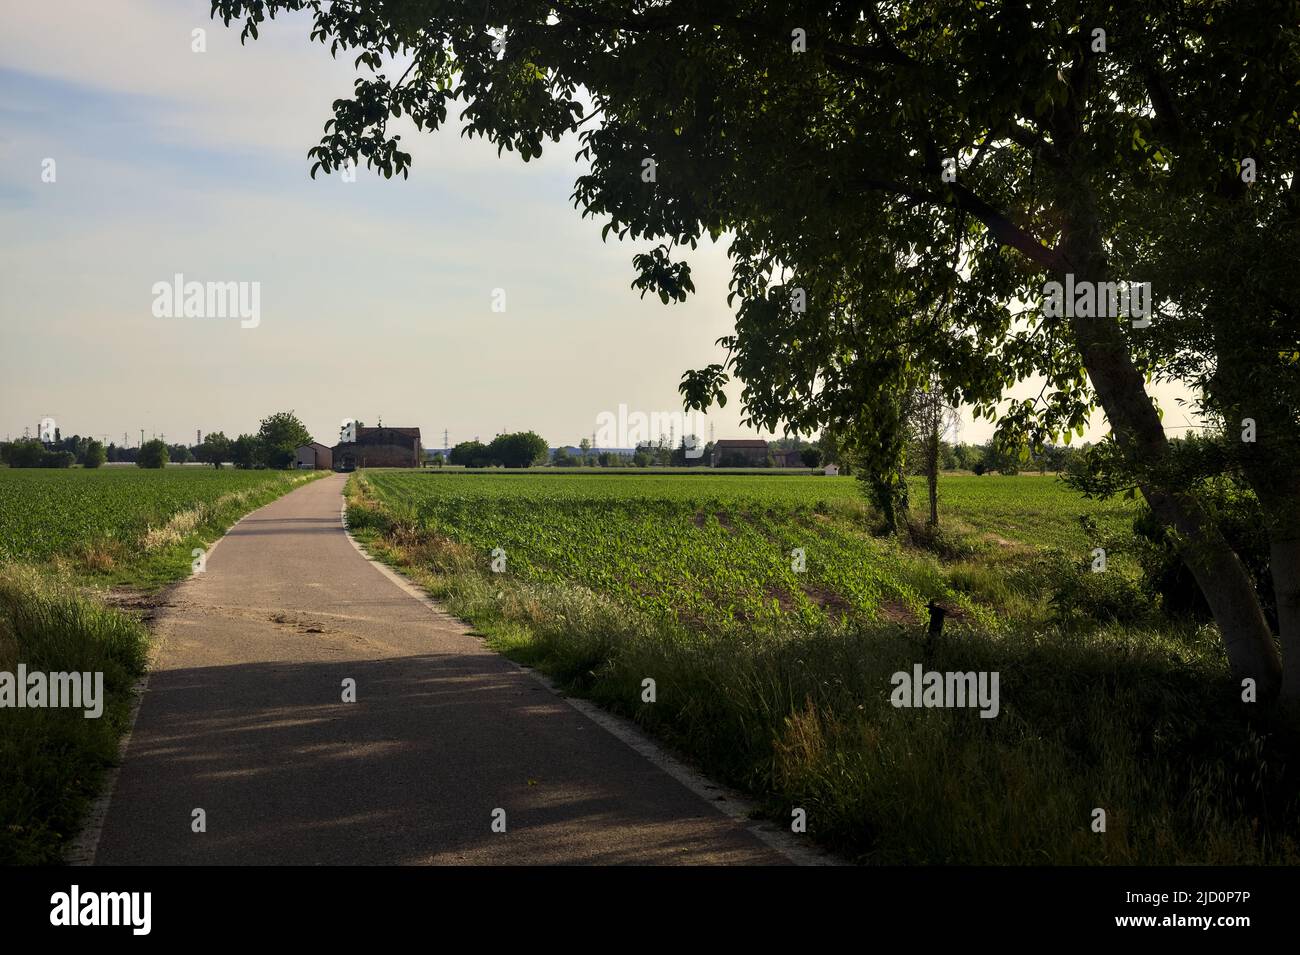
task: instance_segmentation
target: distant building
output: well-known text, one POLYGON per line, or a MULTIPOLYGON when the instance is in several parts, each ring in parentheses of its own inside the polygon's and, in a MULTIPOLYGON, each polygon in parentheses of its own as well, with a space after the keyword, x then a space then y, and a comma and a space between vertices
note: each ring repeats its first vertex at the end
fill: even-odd
POLYGON ((723 439, 714 443, 711 463, 713 467, 741 466, 746 467, 766 467, 768 456, 768 442, 760 439, 723 439))
POLYGON ((839 472, 838 466, 834 464, 827 464, 824 470, 824 474, 827 476, 838 476, 839 472))
POLYGON ((774 449, 771 453, 776 467, 787 468, 798 468, 803 466, 803 450, 784 450, 774 449))
POLYGON ((353 441, 341 442, 332 449, 333 465, 335 469, 349 471, 361 467, 392 467, 415 468, 421 466, 423 455, 420 428, 354 426, 353 441))
POLYGON ((313 442, 296 449, 296 466, 300 469, 330 470, 332 466, 333 453, 329 447, 317 442, 313 442))

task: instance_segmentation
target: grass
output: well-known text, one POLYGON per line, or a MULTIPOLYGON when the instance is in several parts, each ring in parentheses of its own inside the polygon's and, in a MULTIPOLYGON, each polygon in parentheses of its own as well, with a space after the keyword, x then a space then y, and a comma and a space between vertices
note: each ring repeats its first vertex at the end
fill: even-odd
POLYGON ((46 708, 3 709, 0 713, 0 768, 0 861, 10 864, 56 864, 97 789, 104 768, 116 762, 118 740, 127 727, 132 700, 131 687, 144 672, 149 642, 143 624, 80 594, 69 582, 27 569, 0 566, 0 671, 15 673, 21 661, 31 671, 104 673, 105 708, 100 718, 86 719, 82 710, 46 708))
POLYGON ((15 673, 20 662, 30 671, 104 673, 105 708, 100 718, 86 719, 82 710, 46 708, 0 708, 0 864, 53 864, 61 858, 101 780, 104 769, 117 761, 119 740, 126 729, 133 700, 132 687, 146 669, 149 634, 139 618, 106 605, 109 590, 149 591, 190 575, 193 549, 207 547, 241 517, 320 474, 172 468, 154 471, 134 469, 38 470, 0 469, 0 671, 15 673))
POLYGON ((1258 721, 1240 704, 1213 629, 1173 625, 1146 609, 1121 622, 1096 607, 1125 606, 1126 576, 1086 572, 1088 533, 1071 513, 1088 513, 1117 537, 1125 519, 1123 504, 1103 509, 1038 476, 955 479, 941 485, 952 529, 903 545, 872 538, 853 483, 816 478, 599 478, 366 472, 349 482, 349 525, 371 552, 404 571, 511 657, 544 670, 565 687, 639 722, 713 775, 748 791, 778 822, 803 807, 811 836, 857 862, 927 864, 1293 864, 1299 860, 1297 774, 1286 762, 1296 743, 1288 730, 1258 721), (726 612, 733 598, 715 591, 716 580, 734 581, 740 592, 759 589, 773 567, 726 548, 784 547, 810 515, 827 526, 816 539, 841 566, 819 578, 856 613, 808 615, 792 602, 769 618, 737 619, 726 612), (999 671, 1002 712, 989 721, 968 709, 894 709, 889 700, 891 675, 919 663, 934 671, 999 671), (928 646, 919 627, 872 593, 964 594, 969 615, 928 646), (714 603, 711 616, 673 590, 673 613, 654 598, 660 580, 680 589, 679 571, 641 567, 640 589, 623 586, 624 566, 600 564, 627 544, 644 560, 663 555, 671 567, 704 567, 693 598, 714 603), (490 572, 489 542, 508 532, 507 573, 490 572), (655 679, 658 699, 642 703, 642 680, 655 679), (1092 831, 1095 809, 1106 812, 1106 832, 1092 831), (1013 519, 1017 500, 1026 502, 1023 526, 1013 519), (647 534, 672 544, 647 551, 647 534), (679 555, 689 547, 722 554, 679 555), (1033 535, 1050 526, 1045 547, 1033 535))

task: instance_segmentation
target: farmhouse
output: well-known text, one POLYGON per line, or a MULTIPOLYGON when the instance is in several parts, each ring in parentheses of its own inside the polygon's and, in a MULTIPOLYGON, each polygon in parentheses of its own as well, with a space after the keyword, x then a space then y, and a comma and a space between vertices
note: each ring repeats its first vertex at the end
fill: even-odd
POLYGON ((381 426, 377 427, 354 426, 348 435, 354 440, 341 442, 332 449, 332 464, 335 469, 349 471, 359 467, 420 467, 422 460, 421 434, 419 428, 381 426))
POLYGON ((331 470, 332 466, 332 449, 316 441, 297 448, 295 453, 296 457, 296 467, 300 469, 331 470))
POLYGON ((768 443, 760 439, 721 439, 714 444, 711 462, 712 467, 724 466, 761 467, 767 465, 768 443))

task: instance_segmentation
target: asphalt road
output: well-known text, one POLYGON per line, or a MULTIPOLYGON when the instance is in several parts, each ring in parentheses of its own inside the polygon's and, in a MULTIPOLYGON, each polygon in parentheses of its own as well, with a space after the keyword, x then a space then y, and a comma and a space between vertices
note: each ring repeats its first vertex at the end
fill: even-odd
POLYGON ((342 475, 313 482, 244 518, 207 557, 206 571, 177 586, 157 621, 160 649, 99 837, 95 864, 762 864, 787 862, 752 833, 470 635, 462 624, 409 595, 353 547, 340 521, 342 475), (356 680, 356 703, 343 703, 343 681, 356 680), (504 809, 506 832, 493 832, 494 811, 504 809), (204 810, 206 832, 193 831, 194 809, 204 810))

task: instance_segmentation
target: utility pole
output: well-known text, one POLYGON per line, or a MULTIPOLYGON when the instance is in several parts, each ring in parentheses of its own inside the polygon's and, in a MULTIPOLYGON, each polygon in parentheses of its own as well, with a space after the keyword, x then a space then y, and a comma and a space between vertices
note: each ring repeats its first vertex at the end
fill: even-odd
POLYGON ((140 430, 140 447, 142 447, 144 440, 143 436, 144 434, 144 430, 142 427, 140 430))

